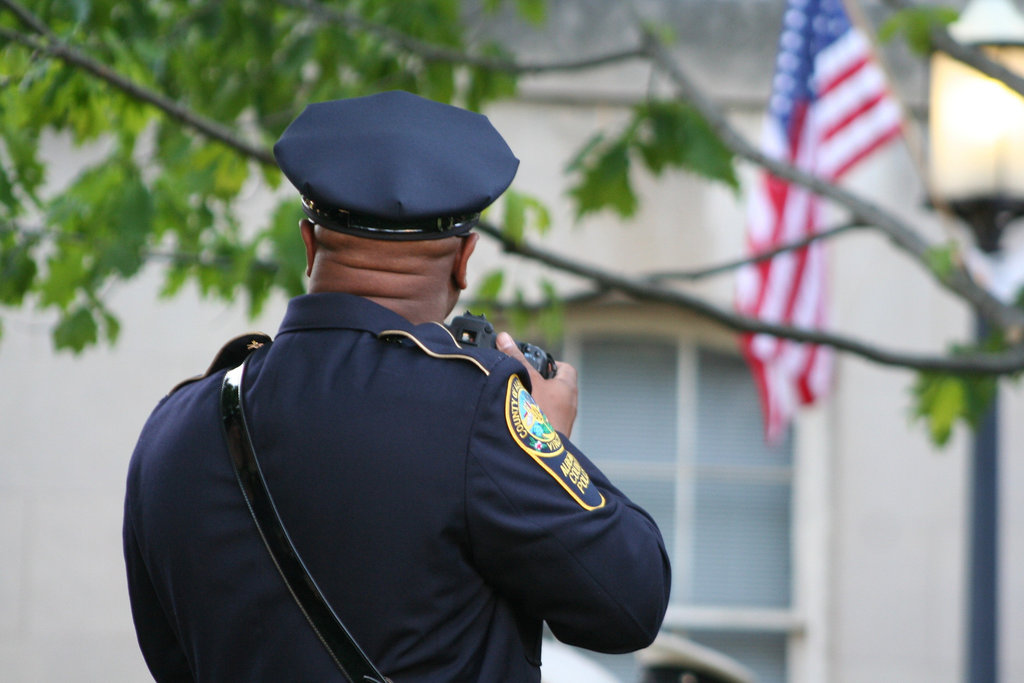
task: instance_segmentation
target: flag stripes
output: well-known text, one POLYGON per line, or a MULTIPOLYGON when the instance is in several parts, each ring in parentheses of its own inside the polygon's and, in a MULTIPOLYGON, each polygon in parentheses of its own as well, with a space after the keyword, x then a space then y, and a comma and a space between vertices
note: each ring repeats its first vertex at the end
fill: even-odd
MULTIPOLYGON (((788 0, 762 142, 764 153, 834 183, 873 150, 899 135, 901 112, 887 91, 884 75, 871 58, 869 43, 850 23, 839 0, 788 0)), ((824 245, 815 243, 742 268, 737 277, 736 304, 739 311, 771 323, 821 330, 829 325, 826 284, 827 278, 824 245)), ((831 349, 780 339, 762 333, 742 337, 741 347, 750 366, 764 406, 766 438, 773 443, 781 439, 797 405, 811 403, 828 392, 833 362, 831 349)), ((820 230, 819 199, 810 191, 765 173, 749 192, 747 208, 747 251, 751 256, 812 236, 820 230)))

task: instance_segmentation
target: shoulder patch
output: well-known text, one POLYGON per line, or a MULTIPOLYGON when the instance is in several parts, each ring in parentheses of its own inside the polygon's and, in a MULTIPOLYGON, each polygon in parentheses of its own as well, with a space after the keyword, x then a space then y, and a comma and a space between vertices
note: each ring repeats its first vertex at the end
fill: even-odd
POLYGON ((512 439, 560 484, 579 505, 588 510, 598 509, 605 504, 605 499, 598 489, 592 485, 589 476, 575 456, 565 448, 559 436, 532 397, 522 384, 517 375, 512 375, 508 382, 506 397, 506 421, 512 439))

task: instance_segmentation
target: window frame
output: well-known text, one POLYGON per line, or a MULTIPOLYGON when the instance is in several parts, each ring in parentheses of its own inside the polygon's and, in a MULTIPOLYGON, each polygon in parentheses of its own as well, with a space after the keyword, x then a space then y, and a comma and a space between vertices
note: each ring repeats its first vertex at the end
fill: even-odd
MULTIPOLYGON (((682 604, 674 597, 668 609, 663 628, 686 635, 686 631, 753 632, 786 636, 787 682, 794 683, 828 680, 830 672, 828 659, 830 574, 838 570, 829 563, 830 504, 838 489, 832 486, 829 458, 831 440, 837 437, 828 429, 834 404, 828 400, 799 414, 794 421, 791 492, 791 605, 786 608, 705 607, 682 604)), ((566 308, 562 358, 577 367, 581 364, 583 343, 589 339, 647 339, 676 346, 677 424, 676 494, 677 508, 675 548, 692 547, 693 512, 695 503, 695 487, 687 474, 696 466, 698 359, 700 348, 740 357, 733 333, 673 308, 643 304, 599 302, 573 305, 566 308)), ((676 585, 690 585, 691 567, 674 562, 672 571, 680 577, 676 585)), ((574 432, 573 438, 585 438, 585 434, 574 432)))

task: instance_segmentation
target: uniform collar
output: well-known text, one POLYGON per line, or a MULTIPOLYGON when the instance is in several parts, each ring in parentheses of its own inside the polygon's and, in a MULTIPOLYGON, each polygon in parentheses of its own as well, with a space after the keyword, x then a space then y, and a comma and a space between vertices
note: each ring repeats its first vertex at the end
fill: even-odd
POLYGON ((345 329, 362 330, 377 335, 385 331, 399 330, 411 333, 418 338, 444 340, 454 344, 454 340, 444 327, 435 323, 415 325, 397 313, 363 297, 339 292, 324 292, 302 295, 291 299, 277 334, 314 329, 345 329))

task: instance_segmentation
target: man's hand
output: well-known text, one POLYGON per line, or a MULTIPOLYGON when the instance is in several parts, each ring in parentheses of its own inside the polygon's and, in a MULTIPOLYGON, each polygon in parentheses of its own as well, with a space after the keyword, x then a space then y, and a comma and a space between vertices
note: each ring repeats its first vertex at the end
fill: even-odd
POLYGON ((527 361, 511 335, 505 332, 500 332, 496 340, 497 348, 506 354, 520 361, 526 368, 531 378, 532 388, 530 393, 555 429, 568 437, 571 431, 577 412, 578 393, 577 372, 574 367, 562 361, 557 361, 557 373, 552 379, 544 379, 536 369, 527 361))

